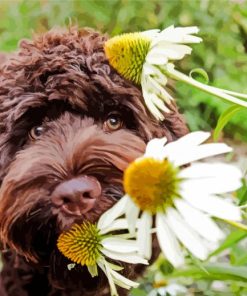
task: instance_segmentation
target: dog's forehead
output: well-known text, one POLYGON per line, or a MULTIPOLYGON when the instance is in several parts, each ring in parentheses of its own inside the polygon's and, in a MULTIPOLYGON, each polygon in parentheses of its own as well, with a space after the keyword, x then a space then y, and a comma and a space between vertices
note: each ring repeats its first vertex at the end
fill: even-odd
POLYGON ((79 30, 75 28, 71 28, 68 30, 52 30, 41 36, 36 37, 33 41, 23 40, 20 44, 20 49, 18 55, 8 63, 3 72, 3 76, 0 83, 0 109, 6 109, 5 115, 11 108, 13 113, 12 120, 17 119, 30 108, 47 105, 50 102, 55 100, 69 103, 70 105, 78 110, 87 110, 90 108, 96 111, 107 106, 123 106, 130 109, 135 113, 147 114, 140 89, 124 79, 109 65, 104 52, 104 44, 107 39, 106 36, 91 30, 79 30))
POLYGON ((89 112, 85 115, 94 117, 95 113, 108 108, 122 107, 130 113, 137 125, 137 129, 143 133, 148 139, 165 135, 170 139, 174 138, 187 132, 184 122, 179 113, 175 103, 170 106, 172 112, 166 115, 165 122, 160 122, 153 117, 147 109, 140 88, 122 77, 110 66, 104 51, 104 44, 108 37, 92 30, 86 29, 69 28, 52 30, 40 36, 35 37, 32 41, 23 40, 20 44, 20 49, 16 56, 8 60, 0 72, 0 133, 5 133, 14 129, 23 115, 35 108, 43 107, 49 110, 51 101, 61 102, 64 107, 68 106, 79 112, 89 112))

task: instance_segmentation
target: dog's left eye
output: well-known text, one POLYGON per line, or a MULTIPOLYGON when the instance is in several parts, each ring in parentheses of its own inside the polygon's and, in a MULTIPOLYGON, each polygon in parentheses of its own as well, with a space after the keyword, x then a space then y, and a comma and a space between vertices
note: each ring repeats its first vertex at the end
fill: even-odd
POLYGON ((123 121, 120 115, 121 114, 115 113, 117 114, 113 113, 114 114, 110 114, 104 122, 103 127, 105 131, 115 131, 120 129, 123 125, 123 121))
POLYGON ((44 130, 45 129, 41 126, 37 126, 35 127, 34 127, 30 130, 29 135, 29 137, 33 140, 35 140, 41 136, 44 130))

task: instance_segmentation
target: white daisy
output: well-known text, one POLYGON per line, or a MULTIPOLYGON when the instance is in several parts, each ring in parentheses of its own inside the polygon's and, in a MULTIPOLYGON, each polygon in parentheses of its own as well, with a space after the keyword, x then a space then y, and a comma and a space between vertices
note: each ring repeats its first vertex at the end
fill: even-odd
POLYGON ((148 295, 149 296, 172 296, 183 295, 187 295, 189 294, 185 294, 188 292, 186 288, 184 286, 174 283, 172 283, 168 285, 167 286, 158 288, 151 291, 148 295))
POLYGON ((154 284, 153 282, 154 289, 147 295, 150 296, 170 296, 183 295, 187 295, 188 293, 186 292, 188 292, 186 287, 172 280, 167 282, 167 280, 164 275, 159 271, 154 274, 154 284))
POLYGON ((234 191, 241 186, 241 172, 233 165, 218 163, 193 163, 198 160, 215 155, 229 152, 233 149, 222 143, 201 144, 209 138, 210 134, 205 132, 193 132, 174 142, 166 144, 167 138, 151 140, 147 145, 145 154, 130 165, 125 172, 124 183, 126 194, 117 204, 101 217, 100 225, 109 224, 121 215, 125 214, 128 222, 130 231, 133 232, 137 226, 137 239, 140 255, 150 259, 151 253, 152 228, 154 217, 157 236, 161 249, 166 257, 175 267, 184 264, 184 257, 181 245, 188 249, 194 256, 202 260, 206 259, 211 250, 225 235, 211 217, 216 217, 224 220, 241 221, 240 209, 228 200, 223 199, 220 195, 234 191), (192 163, 190 167, 184 167, 184 165, 192 163), (136 221, 141 214, 139 222, 136 221))
MULTIPOLYGON (((138 286, 138 283, 132 281, 121 275, 118 271, 122 270, 123 268, 107 261, 107 258, 133 264, 148 264, 147 260, 143 259, 138 253, 138 246, 136 241, 131 239, 127 239, 120 235, 114 235, 110 232, 127 228, 127 222, 123 219, 116 219, 111 225, 106 223, 102 228, 99 222, 97 225, 89 222, 85 222, 80 225, 76 224, 71 227, 71 229, 61 234, 58 240, 57 246, 61 253, 75 263, 87 266, 88 270, 93 277, 98 275, 98 267, 103 270, 109 282, 111 295, 114 296, 118 295, 116 285, 126 289, 138 286)), ((71 264, 67 267, 70 269, 75 266, 71 264)))
POLYGON ((152 30, 141 33, 152 40, 148 54, 146 56, 142 71, 141 82, 144 100, 147 106, 156 118, 163 120, 164 118, 162 111, 169 112, 169 110, 163 102, 164 101, 169 104, 173 99, 171 95, 166 91, 165 87, 167 83, 167 77, 159 66, 168 64, 169 61, 182 59, 187 54, 191 54, 192 48, 182 43, 198 43, 202 41, 201 38, 191 35, 192 34, 198 33, 199 29, 196 27, 174 28, 174 26, 170 26, 162 31, 152 30))
POLYGON ((175 69, 173 62, 177 60, 181 60, 186 55, 191 54, 192 48, 185 44, 200 43, 202 39, 193 35, 198 33, 199 29, 195 26, 191 27, 178 27, 170 26, 162 31, 158 30, 153 30, 142 32, 128 33, 113 37, 105 43, 105 52, 110 64, 124 77, 132 81, 137 84, 141 84, 143 96, 147 107, 154 116, 159 120, 164 120, 164 112, 170 112, 169 105, 173 99, 166 88, 168 78, 178 80, 197 88, 208 93, 230 102, 247 108, 247 95, 207 85, 195 80, 191 77, 186 75, 175 69))

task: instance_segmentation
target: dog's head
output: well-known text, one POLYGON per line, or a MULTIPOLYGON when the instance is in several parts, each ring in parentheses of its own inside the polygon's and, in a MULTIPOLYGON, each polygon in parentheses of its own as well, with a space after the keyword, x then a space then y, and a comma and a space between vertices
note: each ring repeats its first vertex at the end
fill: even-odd
POLYGON ((123 195, 122 180, 123 172, 128 164, 144 152, 146 142, 154 137, 166 136, 170 142, 186 133, 187 129, 175 105, 171 106, 172 112, 166 115, 165 122, 158 122, 145 107, 140 88, 125 80, 110 67, 104 53, 103 47, 107 37, 90 30, 79 30, 72 28, 68 30, 53 30, 30 41, 21 41, 19 53, 7 62, 0 72, 0 179, 1 183, 0 198, 0 238, 4 247, 12 249, 30 261, 54 267, 66 266, 67 260, 59 255, 55 245, 59 234, 74 223, 86 220, 95 221, 123 195))

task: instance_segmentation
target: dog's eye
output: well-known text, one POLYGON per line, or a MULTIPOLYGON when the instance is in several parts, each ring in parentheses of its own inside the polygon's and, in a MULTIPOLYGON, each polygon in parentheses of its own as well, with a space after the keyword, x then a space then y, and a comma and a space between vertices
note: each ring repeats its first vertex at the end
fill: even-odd
POLYGON ((30 130, 29 135, 29 137, 33 140, 37 139, 38 138, 41 136, 44 130, 45 129, 41 126, 38 126, 34 127, 30 130))
POLYGON ((115 131, 120 129, 123 125, 123 121, 119 113, 113 113, 108 116, 103 125, 104 130, 107 131, 115 131))

